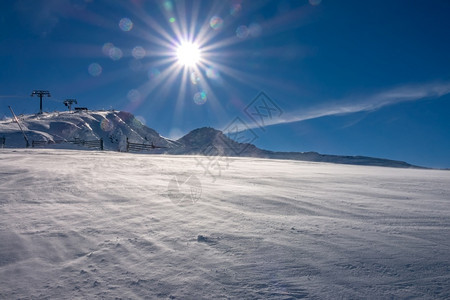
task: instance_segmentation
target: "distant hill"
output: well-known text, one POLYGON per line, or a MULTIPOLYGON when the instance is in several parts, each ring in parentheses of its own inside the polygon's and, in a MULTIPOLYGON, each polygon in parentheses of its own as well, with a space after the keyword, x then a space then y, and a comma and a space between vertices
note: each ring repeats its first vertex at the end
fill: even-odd
MULTIPOLYGON (((277 152, 260 149, 252 144, 235 142, 222 132, 213 128, 207 127, 195 129, 176 141, 163 137, 159 133, 143 124, 131 113, 120 111, 94 111, 72 112, 65 111, 31 115, 18 116, 29 141, 46 141, 50 143, 44 147, 67 147, 60 141, 69 141, 77 139, 86 140, 97 140, 102 138, 104 142, 104 149, 114 151, 126 151, 127 138, 129 142, 165 147, 152 149, 150 153, 181 155, 216 155, 298 160, 307 161, 362 165, 382 166, 406 168, 419 168, 405 162, 372 157, 356 156, 325 155, 315 152, 277 152)), ((12 118, 0 121, 0 138, 5 138, 5 147, 12 148, 25 148, 25 143, 23 135, 18 126, 12 118)))
POLYGON ((187 154, 202 154, 207 155, 210 153, 231 156, 254 157, 276 159, 284 159, 308 161, 360 165, 383 166, 406 168, 421 168, 404 162, 379 158, 360 156, 350 156, 328 155, 322 154, 315 152, 277 152, 260 149, 252 144, 248 144, 238 143, 230 139, 220 131, 209 127, 204 128, 195 129, 177 141, 183 146, 182 150, 177 149, 180 153, 187 154))

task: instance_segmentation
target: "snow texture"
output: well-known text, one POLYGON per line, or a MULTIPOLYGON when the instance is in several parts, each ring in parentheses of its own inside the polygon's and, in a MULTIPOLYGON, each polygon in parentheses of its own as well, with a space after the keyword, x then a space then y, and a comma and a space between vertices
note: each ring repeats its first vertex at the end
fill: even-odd
POLYGON ((198 156, 139 155, 126 153, 45 149, 0 149, 0 299, 153 299, 392 299, 398 298, 419 299, 450 299, 450 171, 403 169, 250 158, 235 158, 216 180, 211 179, 198 164, 198 156), (172 198, 177 190, 186 197, 172 198), (185 187, 187 182, 193 182, 198 186, 185 187))

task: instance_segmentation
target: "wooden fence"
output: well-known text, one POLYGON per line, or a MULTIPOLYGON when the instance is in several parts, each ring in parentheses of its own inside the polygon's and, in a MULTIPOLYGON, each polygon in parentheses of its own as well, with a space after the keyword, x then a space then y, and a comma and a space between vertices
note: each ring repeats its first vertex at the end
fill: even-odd
POLYGON ((33 140, 32 142, 32 146, 33 148, 36 147, 44 146, 50 143, 47 142, 49 141, 37 141, 33 140))
MULTIPOLYGON (((59 144, 66 143, 102 150, 104 150, 104 142, 102 138, 98 140, 91 140, 89 141, 75 138, 77 139, 70 141, 65 140, 47 141, 37 141, 33 140, 31 144, 33 148, 38 147, 43 147, 47 145, 54 144, 59 144)), ((157 149, 166 148, 168 147, 154 145, 152 141, 151 144, 139 143, 131 143, 127 137, 126 142, 126 152, 134 152, 149 151, 157 149)), ((1 138, 0 141, 1 143, 1 138)))
POLYGON ((137 143, 130 143, 128 137, 126 141, 127 142, 126 151, 129 152, 135 152, 148 151, 161 148, 166 148, 168 147, 156 146, 153 143, 153 141, 151 144, 137 143))
POLYGON ((74 141, 67 141, 70 143, 78 145, 81 145, 85 147, 91 148, 95 148, 100 150, 104 150, 104 145, 103 140, 101 137, 99 140, 95 140, 87 141, 79 139, 75 139, 74 141))
POLYGON ((62 141, 64 140, 56 141, 36 141, 32 140, 32 148, 36 147, 45 146, 51 144, 58 144, 67 143, 76 145, 80 145, 88 148, 92 148, 102 150, 104 150, 104 145, 102 137, 98 140, 92 140, 88 141, 80 139, 75 138, 73 141, 62 141))

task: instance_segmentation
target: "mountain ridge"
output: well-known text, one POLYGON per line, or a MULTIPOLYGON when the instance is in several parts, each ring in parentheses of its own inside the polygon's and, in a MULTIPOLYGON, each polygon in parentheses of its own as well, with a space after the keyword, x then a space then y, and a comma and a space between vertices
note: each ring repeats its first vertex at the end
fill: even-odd
MULTIPOLYGON (((188 154, 203 154, 207 155, 211 152, 221 155, 232 156, 255 157, 274 159, 284 159, 308 161, 321 162, 361 165, 384 166, 406 168, 425 168, 418 166, 412 165, 406 162, 394 160, 364 156, 337 155, 323 154, 314 151, 302 152, 284 152, 261 149, 252 144, 240 143, 234 141, 229 138, 219 130, 208 127, 204 127, 193 130, 178 140, 179 141, 191 140, 190 135, 198 136, 203 130, 206 134, 213 133, 209 140, 202 137, 204 144, 209 144, 210 147, 204 147, 204 151, 199 153, 195 151, 188 154)), ((194 138, 194 141, 199 140, 194 138)))
MULTIPOLYGON (((177 140, 172 140, 162 136, 155 130, 143 124, 132 113, 121 111, 108 110, 110 111, 57 112, 19 116, 20 121, 29 140, 38 141, 46 143, 45 147, 53 147, 57 141, 68 141, 76 139, 86 140, 103 139, 105 150, 116 151, 128 151, 127 142, 139 144, 153 145, 150 152, 157 154, 250 157, 274 159, 283 159, 346 164, 378 166, 402 168, 423 168, 406 162, 387 159, 363 156, 349 156, 322 154, 315 152, 281 152, 261 149, 250 143, 240 143, 232 139, 221 131, 210 127, 196 128, 177 140)), ((23 135, 16 123, 10 118, 0 122, 0 138, 5 137, 5 147, 21 148, 25 147, 23 135)))

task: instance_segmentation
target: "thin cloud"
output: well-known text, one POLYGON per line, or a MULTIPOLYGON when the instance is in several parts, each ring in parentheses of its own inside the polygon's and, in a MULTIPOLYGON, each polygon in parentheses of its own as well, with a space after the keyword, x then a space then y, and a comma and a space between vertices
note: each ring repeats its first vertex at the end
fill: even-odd
MULTIPOLYGON (((392 89, 372 95, 361 97, 356 97, 340 100, 339 103, 334 102, 330 104, 322 105, 318 107, 308 108, 285 114, 280 117, 269 120, 265 120, 265 126, 270 126, 274 125, 299 122, 329 116, 342 115, 360 112, 372 112, 384 107, 404 102, 410 102, 433 98, 438 98, 450 94, 450 83, 436 83, 416 86, 405 86, 392 89)), ((251 128, 257 128, 258 124, 249 124, 251 128)))

